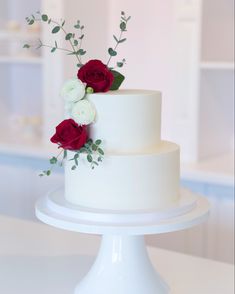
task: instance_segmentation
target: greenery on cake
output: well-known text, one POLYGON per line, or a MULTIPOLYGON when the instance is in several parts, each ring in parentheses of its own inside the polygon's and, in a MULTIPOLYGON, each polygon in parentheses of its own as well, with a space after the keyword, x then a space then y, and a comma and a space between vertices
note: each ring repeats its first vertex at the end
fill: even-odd
MULTIPOLYGON (((81 23, 79 19, 74 25, 75 32, 67 31, 65 27, 67 22, 64 20, 57 21, 50 18, 47 14, 43 14, 38 11, 35 15, 33 14, 25 19, 28 25, 32 25, 36 22, 41 22, 49 25, 51 30, 52 35, 62 32, 66 41, 68 42, 70 48, 65 48, 60 46, 56 40, 53 44, 44 44, 40 38, 36 45, 28 44, 24 44, 23 47, 28 49, 32 47, 39 49, 42 47, 46 47, 50 49, 52 54, 58 50, 64 51, 67 55, 71 55, 75 56, 76 60, 76 65, 80 68, 84 66, 82 59, 82 57, 88 52, 82 48, 83 42, 85 35, 84 31, 85 27, 81 23)), ((117 90, 125 78, 121 73, 113 69, 123 67, 126 61, 124 58, 116 63, 115 67, 109 67, 110 62, 113 57, 117 56, 117 48, 120 44, 125 42, 127 39, 122 36, 127 30, 127 26, 128 22, 131 18, 131 16, 127 16, 123 10, 121 13, 120 23, 119 27, 120 31, 119 36, 113 35, 115 46, 108 48, 108 60, 106 64, 104 64, 111 73, 113 77, 112 83, 109 88, 104 91, 113 90, 117 90)), ((90 87, 88 81, 83 81, 87 83, 87 87, 90 87)))
MULTIPOLYGON (((90 164, 91 168, 93 169, 101 163, 103 159, 104 153, 104 152, 101 146, 102 142, 101 140, 96 140, 95 143, 92 139, 88 139, 87 142, 80 150, 74 151, 74 155, 73 158, 68 159, 73 162, 73 164, 71 168, 73 170, 77 169, 78 166, 79 168, 79 159, 82 157, 87 160, 90 164)), ((62 166, 64 161, 67 157, 67 151, 66 149, 62 149, 60 153, 55 157, 53 156, 49 161, 51 166, 48 170, 44 170, 40 175, 41 176, 48 176, 52 173, 53 167, 57 165, 62 166), (59 158, 62 154, 62 158, 60 160, 59 158)))
POLYGON ((34 47, 37 49, 44 47, 49 48, 52 54, 59 50, 63 51, 68 55, 73 55, 76 59, 76 66, 78 69, 76 77, 66 81, 62 88, 61 93, 65 105, 66 119, 56 126, 56 132, 51 138, 51 142, 57 144, 60 151, 58 155, 51 158, 50 161, 51 168, 42 172, 41 176, 45 175, 49 176, 54 166, 58 165, 62 166, 65 159, 71 161, 72 165, 71 169, 74 170, 79 166, 79 159, 85 158, 93 170, 103 159, 104 153, 101 139, 93 139, 89 137, 89 126, 95 122, 96 116, 96 110, 94 105, 89 99, 87 95, 94 93, 105 92, 119 89, 125 78, 116 68, 122 68, 126 61, 124 58, 116 62, 115 66, 109 66, 113 57, 117 56, 117 49, 120 44, 125 42, 126 38, 123 36, 127 30, 127 24, 131 17, 127 16, 122 10, 121 14, 119 27, 120 31, 118 36, 112 35, 116 45, 107 49, 108 57, 106 64, 99 60, 95 59, 89 60, 83 64, 83 56, 88 52, 83 49, 84 27, 78 19, 74 25, 74 32, 66 31, 66 21, 62 20, 58 21, 54 20, 47 15, 39 12, 26 18, 28 25, 32 25, 36 22, 41 22, 49 25, 52 35, 62 33, 70 48, 64 48, 56 41, 52 44, 44 44, 40 38, 36 45, 25 44, 23 47, 27 49, 34 47), (68 159, 68 151, 72 151, 73 157, 68 159))

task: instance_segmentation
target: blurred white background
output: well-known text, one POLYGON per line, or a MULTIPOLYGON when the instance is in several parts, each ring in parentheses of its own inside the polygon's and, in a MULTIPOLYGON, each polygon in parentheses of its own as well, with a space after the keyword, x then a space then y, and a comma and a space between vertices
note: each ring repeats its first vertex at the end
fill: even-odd
MULTIPOLYGON (((56 19, 66 19, 66 26, 73 25, 79 18, 85 26, 84 49, 88 51, 83 60, 98 58, 106 61, 108 57, 107 48, 113 45, 113 35, 118 33, 120 10, 132 16, 127 33, 127 42, 121 46, 117 56, 121 59, 126 57, 127 63, 122 71, 126 77, 124 88, 141 88, 161 90, 163 94, 162 137, 177 142, 181 147, 182 185, 207 196, 212 203, 211 216, 207 223, 190 230, 148 239, 149 244, 228 262, 233 262, 234 185, 233 156, 234 126, 234 0, 147 0, 143 1, 125 0, 68 0, 0 0, 0 188, 0 214, 36 221, 34 214, 34 204, 37 198, 45 193, 50 189, 63 184, 63 170, 57 170, 48 178, 39 178, 38 173, 48 165, 47 158, 54 154, 48 139, 52 134, 54 127, 63 118, 63 107, 59 92, 64 80, 75 75, 77 70, 74 57, 65 56, 62 52, 50 53, 46 48, 38 51, 22 49, 23 44, 33 42, 40 37, 45 44, 53 44, 55 39, 49 32, 47 26, 27 26, 24 18, 39 10, 56 19)), ((62 35, 57 34, 56 39, 59 45, 66 46, 62 35)))

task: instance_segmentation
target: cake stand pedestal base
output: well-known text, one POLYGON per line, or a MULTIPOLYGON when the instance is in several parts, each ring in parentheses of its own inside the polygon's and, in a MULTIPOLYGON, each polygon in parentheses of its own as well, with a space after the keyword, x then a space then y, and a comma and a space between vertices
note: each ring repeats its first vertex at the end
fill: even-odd
POLYGON ((148 256, 144 240, 144 235, 163 233, 186 229, 196 225, 206 220, 209 212, 209 204, 206 198, 198 196, 192 197, 191 193, 182 192, 179 207, 163 213, 159 212, 133 213, 118 213, 96 210, 86 209, 69 204, 65 201, 63 190, 56 190, 39 199, 36 205, 36 216, 45 223, 55 227, 76 232, 102 235, 102 240, 100 249, 95 262, 90 271, 78 285, 75 290, 74 294, 165 294, 169 293, 169 288, 152 266, 148 256))
POLYGON ((128 294, 132 293, 139 294, 164 294, 169 293, 169 287, 155 271, 149 259, 145 244, 144 237, 140 236, 114 235, 104 235, 102 238, 101 246, 95 262, 92 268, 81 282, 76 288, 74 293, 77 294, 121 294, 119 293, 128 294))

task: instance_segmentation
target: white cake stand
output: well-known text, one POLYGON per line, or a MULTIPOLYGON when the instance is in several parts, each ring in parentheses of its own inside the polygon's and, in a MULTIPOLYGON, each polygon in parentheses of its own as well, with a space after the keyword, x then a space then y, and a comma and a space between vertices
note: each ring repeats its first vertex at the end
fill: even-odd
POLYGON ((163 212, 150 211, 133 213, 129 212, 124 213, 111 211, 91 210, 69 204, 65 201, 62 189, 51 192, 36 203, 36 216, 42 221, 48 224, 62 229, 79 232, 102 235, 102 241, 98 255, 94 264, 86 276, 78 285, 75 290, 74 294, 164 294, 169 293, 169 288, 167 284, 154 269, 150 261, 147 253, 144 239, 144 235, 151 234, 156 234, 186 229, 205 221, 208 216, 209 210, 209 205, 207 200, 203 197, 196 196, 188 192, 183 191, 181 197, 181 202, 177 206, 163 212))

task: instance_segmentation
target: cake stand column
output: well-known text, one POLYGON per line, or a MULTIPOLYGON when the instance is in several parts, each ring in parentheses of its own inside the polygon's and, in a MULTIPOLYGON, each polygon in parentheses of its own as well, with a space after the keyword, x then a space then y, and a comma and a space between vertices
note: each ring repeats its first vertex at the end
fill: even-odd
POLYGON ((145 241, 143 236, 113 235, 103 235, 99 252, 94 264, 89 272, 75 289, 75 294, 129 294, 133 293, 138 294, 164 294, 169 293, 169 287, 155 271, 150 261, 146 248, 145 241))

